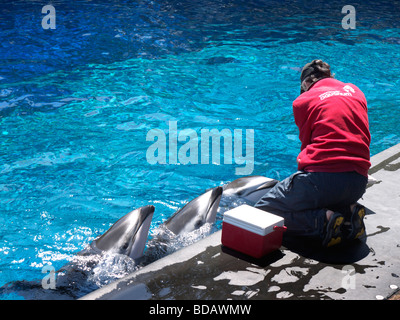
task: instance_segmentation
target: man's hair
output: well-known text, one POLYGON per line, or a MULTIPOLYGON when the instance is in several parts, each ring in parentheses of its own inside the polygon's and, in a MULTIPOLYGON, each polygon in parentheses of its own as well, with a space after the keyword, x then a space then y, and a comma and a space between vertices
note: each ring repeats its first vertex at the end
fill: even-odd
MULTIPOLYGON (((302 87, 305 80, 308 83, 310 83, 310 87, 316 82, 322 79, 327 78, 334 78, 334 74, 332 72, 331 74, 330 66, 329 64, 318 59, 316 59, 311 62, 305 65, 302 70, 300 78, 302 87)), ((302 92, 306 91, 302 88, 302 92)))

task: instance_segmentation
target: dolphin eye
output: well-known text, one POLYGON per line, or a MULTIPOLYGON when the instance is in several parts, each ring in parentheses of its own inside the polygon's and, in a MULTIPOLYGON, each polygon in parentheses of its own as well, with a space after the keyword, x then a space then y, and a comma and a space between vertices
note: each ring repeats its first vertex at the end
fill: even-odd
POLYGON ((200 220, 196 221, 195 226, 195 228, 200 228, 202 224, 202 222, 203 221, 200 220))

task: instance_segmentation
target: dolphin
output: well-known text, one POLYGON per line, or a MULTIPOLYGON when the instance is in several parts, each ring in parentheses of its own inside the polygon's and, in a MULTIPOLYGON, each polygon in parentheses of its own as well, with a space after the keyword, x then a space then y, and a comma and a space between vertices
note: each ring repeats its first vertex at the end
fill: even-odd
POLYGON ((239 178, 233 181, 228 184, 224 185, 223 190, 223 196, 229 199, 235 198, 239 198, 243 200, 247 203, 253 205, 271 188, 279 181, 274 179, 261 176, 257 175, 255 176, 250 176, 239 178))
POLYGON ((148 235, 149 230, 155 207, 150 205, 139 208, 130 212, 121 218, 115 223, 102 235, 96 239, 85 249, 78 253, 78 255, 89 255, 94 253, 109 252, 126 255, 127 256, 134 260, 142 257, 148 235))
POLYGON ((198 240, 209 233, 216 219, 223 190, 223 187, 216 187, 209 190, 192 200, 183 207, 175 212, 169 219, 153 231, 153 235, 147 245, 142 262, 142 264, 148 264, 158 259, 198 240))
POLYGON ((182 208, 174 213, 164 224, 165 227, 176 235, 192 232, 207 223, 213 223, 215 222, 220 200, 222 195, 223 189, 222 187, 217 187, 207 191, 203 194, 191 201, 182 208))

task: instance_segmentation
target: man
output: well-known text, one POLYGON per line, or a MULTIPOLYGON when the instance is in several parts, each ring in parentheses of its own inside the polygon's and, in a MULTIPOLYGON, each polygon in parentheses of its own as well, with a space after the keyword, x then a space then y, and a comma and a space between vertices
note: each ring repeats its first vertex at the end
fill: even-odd
POLYGON ((353 84, 341 82, 335 79, 328 64, 320 60, 314 60, 304 66, 301 75, 301 94, 293 103, 293 109, 295 122, 299 129, 299 137, 301 141, 301 151, 297 158, 299 171, 274 186, 257 202, 256 207, 273 212, 285 218, 285 223, 288 229, 288 235, 294 235, 315 237, 321 241, 322 245, 327 247, 362 236, 366 230, 363 221, 366 209, 357 203, 364 193, 367 186, 370 155, 369 146, 371 138, 369 130, 366 99, 362 91, 353 84))

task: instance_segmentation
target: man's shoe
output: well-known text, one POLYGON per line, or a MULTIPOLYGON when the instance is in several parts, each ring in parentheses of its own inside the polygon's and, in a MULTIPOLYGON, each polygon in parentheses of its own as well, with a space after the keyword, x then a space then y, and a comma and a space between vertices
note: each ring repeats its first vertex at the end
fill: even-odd
POLYGON ((325 232, 325 236, 322 242, 322 246, 325 247, 330 247, 336 245, 340 243, 344 240, 342 232, 342 228, 344 221, 344 217, 341 213, 335 212, 327 222, 325 232))
POLYGON ((365 234, 365 228, 364 219, 366 211, 365 212, 365 207, 357 203, 351 214, 350 219, 349 221, 346 221, 345 226, 346 231, 347 235, 346 234, 346 239, 350 241, 359 238, 365 234))

